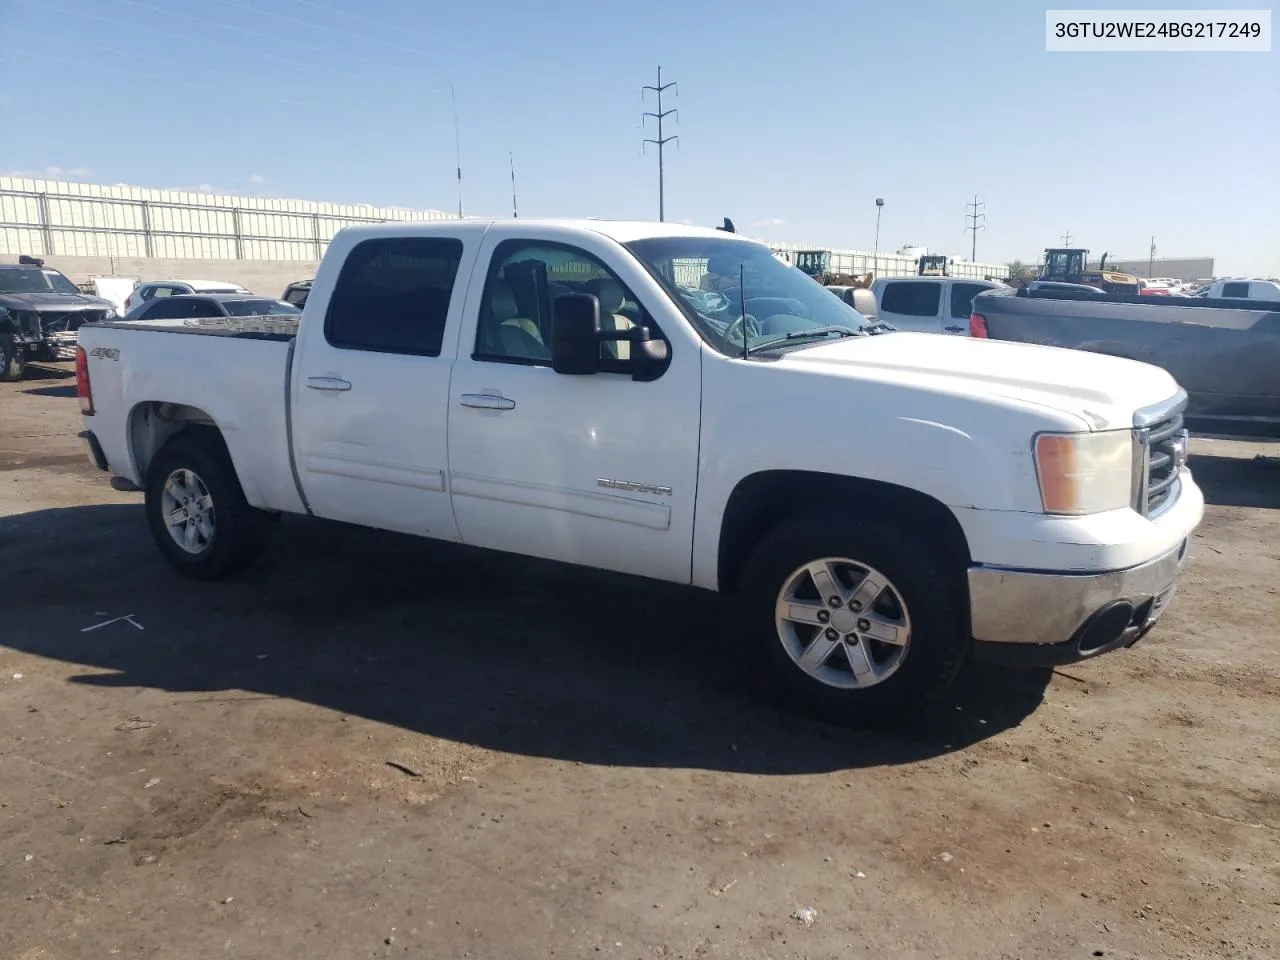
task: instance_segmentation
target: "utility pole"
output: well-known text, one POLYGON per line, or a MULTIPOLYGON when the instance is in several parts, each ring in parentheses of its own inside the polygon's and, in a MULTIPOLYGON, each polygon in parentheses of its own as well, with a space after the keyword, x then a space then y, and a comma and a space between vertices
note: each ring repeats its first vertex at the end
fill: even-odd
POLYGON ((511 175, 512 191, 513 219, 518 217, 516 189, 516 181, 514 167, 513 153, 509 152, 509 158, 511 175))
POLYGON ((664 137, 664 118, 679 112, 675 109, 663 110, 663 92, 678 85, 674 82, 663 83, 661 67, 659 65, 657 75, 657 85, 645 85, 641 92, 651 91, 656 94, 656 112, 644 112, 643 118, 655 118, 657 122, 657 139, 644 139, 641 145, 656 144, 658 152, 659 182, 659 220, 663 221, 665 216, 664 151, 665 143, 678 140, 678 136, 664 137))
POLYGON ((876 223, 874 253, 874 265, 873 272, 878 271, 878 248, 881 214, 884 203, 883 198, 875 198, 876 212, 876 223))
POLYGON ((980 208, 985 206, 985 202, 979 202, 978 195, 975 194, 975 198, 972 203, 966 205, 966 209, 971 206, 973 209, 973 213, 966 213, 966 219, 971 222, 965 229, 972 231, 971 256, 971 262, 976 261, 976 233, 981 229, 985 229, 985 225, 979 225, 979 220, 985 220, 985 214, 979 212, 980 208))
POLYGON ((453 84, 449 86, 454 117, 455 133, 455 151, 458 194, 458 218, 463 219, 462 180, 462 176, 460 156, 460 129, 456 98, 453 84))
POLYGON ((1062 236, 1064 247, 1070 247, 1072 237, 1069 231, 1062 236))
POLYGON ((1150 279, 1153 275, 1153 263, 1156 250, 1155 237, 1152 235, 1149 253, 1148 273, 1147 278, 1150 279))

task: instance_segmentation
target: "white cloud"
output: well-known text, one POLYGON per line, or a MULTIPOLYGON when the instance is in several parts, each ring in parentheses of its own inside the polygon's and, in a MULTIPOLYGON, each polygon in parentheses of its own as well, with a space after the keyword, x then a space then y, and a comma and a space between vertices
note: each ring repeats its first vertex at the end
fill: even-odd
POLYGON ((65 169, 58 166, 48 166, 38 171, 10 170, 5 175, 17 178, 72 179, 87 179, 93 175, 93 171, 85 167, 76 167, 65 169))
POLYGON ((266 183, 267 179, 264 175, 254 173, 249 176, 249 182, 256 185, 260 185, 266 183))
POLYGON ((779 226, 784 225, 785 221, 781 218, 774 217, 758 221, 752 223, 752 227, 760 227, 779 226))

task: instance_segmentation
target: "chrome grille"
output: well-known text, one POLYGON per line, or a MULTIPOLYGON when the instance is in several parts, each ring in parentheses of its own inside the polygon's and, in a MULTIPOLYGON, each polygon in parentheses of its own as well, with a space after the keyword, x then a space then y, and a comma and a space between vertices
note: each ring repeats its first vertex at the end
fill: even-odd
POLYGON ((1135 419, 1137 431, 1136 455, 1137 479, 1134 508, 1144 516, 1155 517, 1170 507, 1177 499, 1180 489, 1180 471, 1186 461, 1188 433, 1183 424, 1183 411, 1186 405, 1186 395, 1181 391, 1172 401, 1139 412, 1135 419))

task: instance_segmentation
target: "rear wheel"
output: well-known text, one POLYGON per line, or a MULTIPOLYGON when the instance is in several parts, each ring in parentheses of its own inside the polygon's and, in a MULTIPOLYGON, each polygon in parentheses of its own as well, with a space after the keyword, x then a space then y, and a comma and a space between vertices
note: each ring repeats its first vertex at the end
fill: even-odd
POLYGON ((904 716, 940 695, 954 679, 968 648, 969 636, 963 582, 953 560, 919 535, 867 516, 821 512, 783 522, 763 537, 749 559, 738 587, 740 610, 771 693, 776 693, 800 710, 843 725, 872 725, 904 716))
POLYGON ((148 471, 145 496, 147 519, 154 540, 172 567, 183 575, 198 579, 219 579, 239 573, 259 556, 265 543, 267 514, 248 505, 220 436, 206 429, 188 429, 170 439, 156 455, 148 471))

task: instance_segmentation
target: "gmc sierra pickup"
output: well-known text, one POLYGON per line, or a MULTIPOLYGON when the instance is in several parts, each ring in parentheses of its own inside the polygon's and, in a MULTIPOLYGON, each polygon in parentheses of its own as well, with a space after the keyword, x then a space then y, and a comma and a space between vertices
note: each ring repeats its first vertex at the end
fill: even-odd
POLYGON ((756 659, 763 678, 802 707, 837 721, 858 723, 913 709, 946 687, 971 647, 1011 663, 1063 663, 1134 644, 1165 610, 1203 509, 1203 497, 1184 465, 1183 393, 1168 373, 1144 364, 1078 352, 884 330, 758 244, 724 232, 658 223, 517 221, 360 225, 337 234, 323 259, 301 318, 110 322, 82 327, 76 378, 93 463, 145 491, 145 511, 156 545, 176 571, 201 579, 231 575, 256 558, 272 514, 298 513, 671 581, 736 595, 739 655, 756 659))

